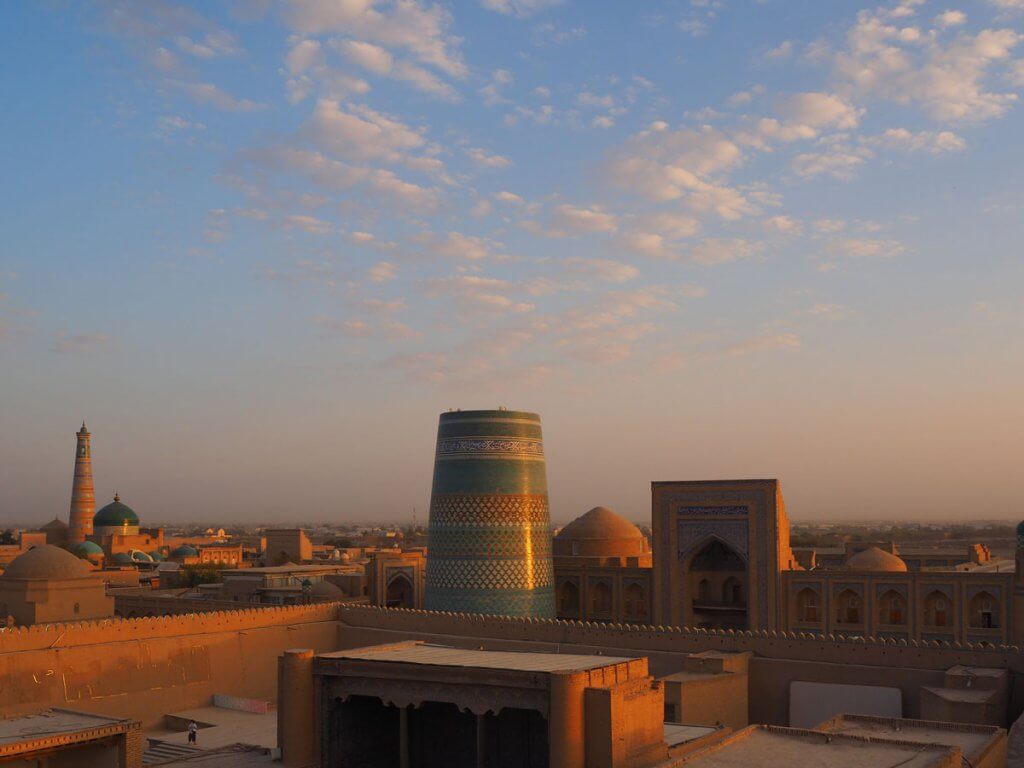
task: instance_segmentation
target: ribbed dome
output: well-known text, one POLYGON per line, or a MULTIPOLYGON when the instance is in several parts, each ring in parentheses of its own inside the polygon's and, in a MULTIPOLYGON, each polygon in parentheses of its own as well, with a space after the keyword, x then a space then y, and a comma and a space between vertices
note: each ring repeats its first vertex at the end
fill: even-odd
POLYGON ((908 570, 905 562, 897 556, 876 547, 871 547, 847 558, 845 566, 847 570, 856 571, 904 572, 908 570))
POLYGON ((65 550, 52 545, 43 545, 34 548, 14 559, 4 572, 4 578, 60 580, 81 578, 90 575, 90 567, 76 556, 65 550))
POLYGON ((114 555, 114 560, 115 564, 122 565, 134 565, 132 558, 130 554, 126 552, 119 552, 114 555))
POLYGON ((182 544, 171 552, 171 557, 195 557, 199 555, 199 551, 195 548, 187 544, 182 544))
POLYGON ((94 542, 86 540, 81 542, 74 546, 73 551, 77 554, 87 556, 95 556, 104 554, 104 549, 94 542))
POLYGON ((312 585, 309 591, 309 595, 320 597, 334 599, 340 599, 345 596, 343 591, 336 585, 325 580, 322 580, 312 585))
POLYGON ((134 549, 129 552, 130 557, 133 562, 152 563, 153 559, 150 555, 140 550, 134 550, 134 549))
POLYGON ((157 550, 149 553, 151 558, 155 562, 160 562, 165 560, 165 557, 161 551, 157 550))
POLYGON ((109 527, 138 526, 140 521, 135 512, 128 506, 122 503, 119 496, 115 494, 114 501, 100 509, 95 515, 93 521, 94 527, 109 527))
POLYGON ((559 532, 554 541, 554 555, 573 555, 605 557, 610 556, 626 557, 640 555, 648 550, 647 541, 637 526, 606 507, 595 507, 580 517, 572 521, 559 532))

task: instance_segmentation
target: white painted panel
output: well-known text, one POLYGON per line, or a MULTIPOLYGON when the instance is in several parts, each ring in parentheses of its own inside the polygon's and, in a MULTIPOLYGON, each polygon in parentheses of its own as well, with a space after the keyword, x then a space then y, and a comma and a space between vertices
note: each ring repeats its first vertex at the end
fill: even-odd
POLYGON ((790 685, 789 726, 801 728, 812 728, 822 722, 839 714, 858 714, 888 717, 902 717, 902 697, 900 688, 793 681, 790 685))

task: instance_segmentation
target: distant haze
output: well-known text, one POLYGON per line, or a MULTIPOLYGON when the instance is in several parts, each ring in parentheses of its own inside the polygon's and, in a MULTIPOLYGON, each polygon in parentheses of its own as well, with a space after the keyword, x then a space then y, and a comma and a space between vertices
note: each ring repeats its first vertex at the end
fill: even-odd
POLYGON ((603 504, 638 522, 649 521, 651 480, 780 478, 791 519, 971 520, 1024 518, 1020 479, 1024 451, 1024 179, 1024 14, 1015 3, 969 0, 952 7, 916 2, 605 2, 518 0, 236 3, 110 1, 101 3, 8 3, 2 12, 11 34, 0 49, 5 148, 0 193, 0 522, 42 523, 68 512, 77 428, 84 417, 91 429, 98 505, 117 493, 148 522, 410 521, 427 519, 437 417, 445 409, 511 407, 541 413, 553 518, 559 524, 603 504))

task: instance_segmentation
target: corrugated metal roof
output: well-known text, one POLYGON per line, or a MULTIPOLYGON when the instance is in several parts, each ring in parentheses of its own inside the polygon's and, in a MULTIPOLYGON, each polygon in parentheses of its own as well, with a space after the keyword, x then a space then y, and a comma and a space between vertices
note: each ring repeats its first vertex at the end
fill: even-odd
POLYGON ((472 650, 414 642, 395 645, 374 646, 321 654, 321 658, 344 659, 429 665, 495 669, 535 672, 547 672, 588 670, 626 662, 638 657, 618 657, 590 655, 472 650))

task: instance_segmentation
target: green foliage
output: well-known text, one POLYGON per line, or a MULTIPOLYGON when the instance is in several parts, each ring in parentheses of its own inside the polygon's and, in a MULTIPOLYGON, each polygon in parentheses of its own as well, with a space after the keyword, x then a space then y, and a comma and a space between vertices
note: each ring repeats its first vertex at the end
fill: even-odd
POLYGON ((182 586, 195 587, 201 584, 205 584, 218 583, 222 581, 222 571, 226 566, 223 564, 211 564, 206 564, 188 565, 181 568, 179 574, 179 584, 182 586))
POLYGON ((12 545, 17 543, 17 541, 14 532, 10 529, 5 529, 0 535, 0 545, 12 545))

